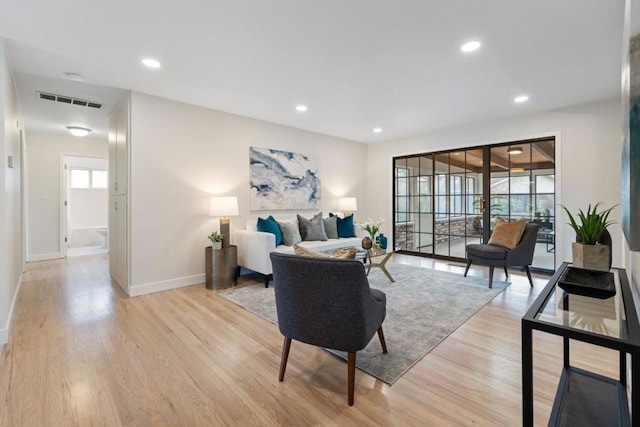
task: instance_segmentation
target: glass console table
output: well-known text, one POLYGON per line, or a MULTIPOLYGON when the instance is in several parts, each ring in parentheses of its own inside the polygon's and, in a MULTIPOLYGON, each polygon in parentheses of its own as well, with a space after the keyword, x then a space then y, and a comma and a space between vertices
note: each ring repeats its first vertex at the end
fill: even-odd
POLYGON ((625 271, 621 269, 612 269, 615 285, 615 295, 602 299, 565 291, 557 283, 569 264, 565 262, 557 271, 526 313, 522 319, 522 382, 523 426, 533 426, 533 356, 532 331, 537 330, 563 337, 563 367, 548 426, 596 426, 640 425, 640 328, 634 299, 638 293, 631 289, 625 271), (570 365, 570 340, 576 340, 619 351, 619 379, 613 379, 570 365), (627 398, 627 353, 631 359, 631 408, 627 398))

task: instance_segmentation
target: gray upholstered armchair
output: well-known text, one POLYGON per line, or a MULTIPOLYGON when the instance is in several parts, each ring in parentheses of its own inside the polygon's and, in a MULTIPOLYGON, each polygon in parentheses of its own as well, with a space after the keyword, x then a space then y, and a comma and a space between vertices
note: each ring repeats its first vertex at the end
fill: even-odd
POLYGON ((512 249, 503 246, 490 244, 471 244, 466 246, 467 259, 467 263, 464 275, 466 277, 472 263, 489 266, 489 288, 491 288, 493 279, 494 267, 503 267, 505 274, 508 277, 507 267, 523 267, 528 277, 531 286, 533 287, 532 277, 529 268, 532 262, 536 243, 539 225, 535 223, 528 223, 526 226, 518 244, 512 249))
POLYGON ((356 352, 365 348, 377 331, 383 352, 387 353, 382 326, 386 313, 386 297, 383 292, 370 288, 363 264, 359 261, 349 260, 311 258, 277 253, 270 253, 272 266, 279 328, 284 337, 279 378, 279 382, 283 380, 292 339, 316 346, 348 352, 348 403, 353 406, 356 357, 356 352))

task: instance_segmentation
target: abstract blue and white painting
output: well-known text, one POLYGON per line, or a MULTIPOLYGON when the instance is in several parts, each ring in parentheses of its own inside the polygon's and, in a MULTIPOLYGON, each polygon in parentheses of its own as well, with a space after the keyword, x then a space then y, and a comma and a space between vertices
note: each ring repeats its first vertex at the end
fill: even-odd
POLYGON ((264 148, 250 147, 250 202, 251 210, 287 210, 320 209, 321 205, 321 182, 318 174, 318 170, 307 156, 291 152, 264 148))

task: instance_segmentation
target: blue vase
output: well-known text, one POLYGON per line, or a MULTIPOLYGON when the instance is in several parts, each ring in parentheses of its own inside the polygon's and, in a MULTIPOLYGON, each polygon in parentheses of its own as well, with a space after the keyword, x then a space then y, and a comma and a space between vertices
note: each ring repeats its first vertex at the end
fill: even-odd
POLYGON ((387 248, 388 239, 387 238, 384 234, 380 233, 380 235, 376 237, 376 240, 380 245, 383 250, 386 250, 387 248))

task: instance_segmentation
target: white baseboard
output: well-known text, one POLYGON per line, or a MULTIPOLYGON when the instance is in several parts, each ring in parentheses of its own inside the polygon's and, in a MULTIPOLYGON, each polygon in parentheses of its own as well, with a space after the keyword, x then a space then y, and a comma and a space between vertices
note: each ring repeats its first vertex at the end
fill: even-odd
POLYGON ((0 329, 0 346, 8 343, 9 334, 13 316, 14 314, 17 297, 19 293, 21 287, 22 281, 22 275, 20 275, 18 281, 15 293, 9 310, 9 314, 6 323, 5 328, 0 329))
POLYGON ((205 273, 201 274, 163 281, 154 282, 130 286, 129 292, 129 296, 133 297, 150 293, 162 291, 188 286, 205 282, 206 278, 205 273))
POLYGON ((28 255, 27 262, 32 262, 48 260, 64 258, 60 252, 55 252, 57 253, 34 254, 28 255))

